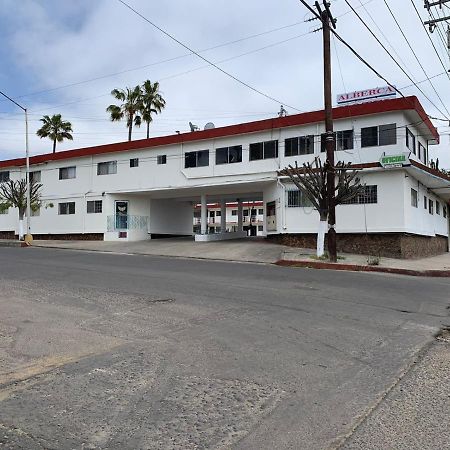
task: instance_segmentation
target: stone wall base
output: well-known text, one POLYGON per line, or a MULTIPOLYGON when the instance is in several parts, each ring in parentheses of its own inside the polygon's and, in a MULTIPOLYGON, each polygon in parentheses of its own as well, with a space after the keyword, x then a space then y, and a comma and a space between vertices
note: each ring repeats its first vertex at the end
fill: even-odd
MULTIPOLYGON (((349 234, 337 234, 337 248, 338 252, 368 255, 384 257, 408 259, 439 255, 448 251, 448 238, 444 236, 438 236, 432 237, 402 233, 385 233, 367 234, 349 233, 349 234)), ((273 240, 280 244, 295 247, 312 248, 316 248, 316 234, 279 234, 277 235, 269 235, 268 239, 273 240)), ((327 238, 325 238, 325 249, 327 245, 327 238)))
MULTIPOLYGON (((68 234, 33 234, 33 239, 40 240, 95 240, 97 241, 104 240, 104 233, 70 233, 68 234)), ((18 239, 18 235, 17 235, 12 231, 0 231, 0 239, 18 239)))

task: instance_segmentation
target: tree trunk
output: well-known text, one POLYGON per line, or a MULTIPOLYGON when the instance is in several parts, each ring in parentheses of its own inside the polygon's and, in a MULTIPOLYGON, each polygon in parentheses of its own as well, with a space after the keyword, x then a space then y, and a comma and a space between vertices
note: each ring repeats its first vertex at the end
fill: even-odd
POLYGON ((24 213, 23 211, 19 211, 19 240, 23 240, 24 238, 24 228, 23 223, 24 213))
POLYGON ((324 247, 325 235, 327 231, 328 225, 327 218, 327 214, 320 214, 320 219, 318 232, 317 237, 317 247, 316 251, 317 257, 320 257, 324 255, 324 247))
POLYGON ((133 120, 133 115, 130 115, 129 120, 128 138, 128 141, 131 141, 132 137, 133 120))
POLYGON ((57 152, 56 151, 56 141, 57 143, 56 139, 54 139, 53 144, 53 153, 57 152))
POLYGON ((147 139, 149 139, 149 132, 150 122, 147 122, 147 139))

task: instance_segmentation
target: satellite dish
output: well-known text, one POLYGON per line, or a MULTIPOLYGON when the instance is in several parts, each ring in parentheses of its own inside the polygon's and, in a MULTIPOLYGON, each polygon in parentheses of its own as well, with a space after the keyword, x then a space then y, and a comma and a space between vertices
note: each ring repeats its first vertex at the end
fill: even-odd
POLYGON ((215 127, 214 123, 210 122, 209 122, 204 126, 204 130, 214 129, 215 127))

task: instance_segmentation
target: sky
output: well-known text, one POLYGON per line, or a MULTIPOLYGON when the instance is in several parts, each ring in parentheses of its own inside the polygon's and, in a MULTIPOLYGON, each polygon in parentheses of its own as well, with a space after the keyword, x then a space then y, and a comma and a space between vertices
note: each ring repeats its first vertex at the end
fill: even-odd
MULTIPOLYGON (((323 109, 322 65, 322 43, 317 21, 307 21, 311 16, 299 0, 205 0, 125 1, 142 15, 233 76, 273 99, 268 98, 224 74, 184 48, 130 10, 118 0, 0 0, 0 89, 28 109, 30 116, 30 154, 52 152, 52 141, 35 136, 43 115, 60 114, 72 123, 74 140, 58 144, 57 151, 123 141, 128 138, 125 122, 111 122, 105 108, 116 100, 110 94, 112 89, 141 84, 144 80, 159 81, 167 106, 151 125, 151 136, 189 131, 189 120, 202 129, 208 121, 220 126, 277 116, 281 103, 291 113, 323 109)), ((404 36, 391 15, 384 0, 348 0, 397 61, 425 93, 420 92, 369 33, 344 0, 331 0, 331 8, 337 20, 337 32, 377 70, 406 95, 416 95, 429 115, 444 119, 450 118, 450 78, 443 68, 450 68, 448 52, 437 30, 430 36, 441 59, 441 63, 413 7, 414 2, 423 21, 430 19, 421 0, 387 0, 404 36), (415 52, 424 69, 418 63, 407 42, 415 52)), ((332 39, 333 94, 386 85, 339 42, 332 39)), ((24 121, 22 111, 9 102, 0 99, 0 159, 24 156, 24 121)), ((430 148, 431 159, 439 158, 440 166, 450 168, 450 129, 448 121, 432 120, 441 134, 441 144, 430 148)), ((145 126, 133 131, 133 139, 145 138, 145 126)), ((445 6, 442 10, 434 9, 434 16, 450 15, 450 8, 445 6)))

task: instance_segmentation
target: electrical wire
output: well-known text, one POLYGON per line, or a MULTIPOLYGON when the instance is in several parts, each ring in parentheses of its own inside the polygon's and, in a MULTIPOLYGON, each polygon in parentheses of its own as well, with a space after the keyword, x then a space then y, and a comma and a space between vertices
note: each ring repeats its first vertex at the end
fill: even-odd
MULTIPOLYGON (((352 6, 348 0, 344 0, 365 27, 385 51, 394 62, 422 94, 439 112, 440 114, 445 115, 425 93, 417 84, 415 80, 410 76, 400 64, 397 60, 369 27, 364 20, 352 6)), ((401 32, 403 37, 407 43, 414 56, 421 68, 426 78, 428 76, 423 66, 416 53, 409 42, 399 23, 396 18, 386 0, 384 2, 388 9, 397 26, 401 32)), ((439 99, 443 106, 449 117, 450 113, 438 92, 431 81, 430 79, 429 81, 436 95, 439 99)))
POLYGON ((413 0, 410 0, 413 7, 416 13, 417 17, 418 17, 423 28, 439 60, 449 80, 450 80, 450 75, 448 71, 448 68, 446 68, 438 51, 426 28, 426 27, 423 22, 419 12, 413 0))
POLYGON ((157 25, 135 9, 123 0, 116 0, 152 26, 171 39, 207 63, 225 75, 258 94, 266 98, 279 104, 285 105, 289 108, 298 111, 302 111, 290 105, 285 102, 271 96, 243 81, 230 73, 226 71, 216 64, 203 56, 198 52, 194 50, 184 43, 162 28, 157 25))

